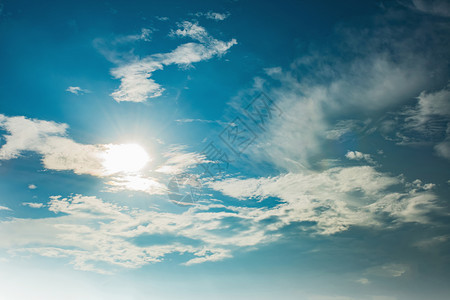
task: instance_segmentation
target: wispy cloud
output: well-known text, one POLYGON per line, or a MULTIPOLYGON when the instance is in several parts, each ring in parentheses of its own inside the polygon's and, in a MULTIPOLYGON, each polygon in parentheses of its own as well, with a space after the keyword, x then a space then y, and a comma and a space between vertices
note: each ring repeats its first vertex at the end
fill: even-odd
POLYGON ((155 16, 156 19, 160 21, 167 21, 170 19, 168 17, 164 16, 155 16))
POLYGON ((225 126, 229 124, 229 123, 218 120, 214 120, 196 119, 179 119, 175 121, 178 123, 200 123, 213 124, 217 124, 221 126, 225 126))
POLYGON ((186 37, 192 38, 200 43, 189 43, 181 44, 171 52, 154 54, 141 59, 134 57, 131 62, 123 63, 118 67, 111 71, 114 77, 121 80, 121 86, 110 95, 118 102, 124 101, 133 102, 143 102, 150 98, 160 97, 165 89, 151 78, 153 72, 157 70, 162 70, 165 66, 175 64, 179 66, 188 66, 194 63, 210 59, 214 56, 220 56, 226 53, 231 47, 237 43, 235 38, 228 42, 224 42, 211 37, 204 28, 195 23, 186 21, 180 24, 180 28, 171 32, 171 36, 186 37))
POLYGON ((422 250, 428 251, 432 251, 437 249, 448 241, 450 240, 450 235, 438 235, 440 236, 435 236, 430 238, 426 238, 419 241, 414 244, 414 245, 422 250))
POLYGON ((400 223, 409 222, 428 223, 427 213, 438 209, 436 202, 437 196, 422 185, 417 188, 412 184, 405 184, 398 178, 376 171, 373 167, 362 166, 360 167, 342 167, 334 168, 321 172, 290 173, 274 177, 243 179, 232 178, 222 181, 211 182, 209 186, 227 195, 241 200, 256 199, 262 200, 271 197, 279 198, 282 203, 273 209, 265 211, 267 218, 276 217, 280 220, 271 225, 277 227, 296 222, 315 222, 314 231, 323 234, 331 234, 346 230, 351 226, 384 226, 383 214, 389 215, 400 223), (360 196, 354 196, 355 192, 359 192, 360 196), (395 193, 391 190, 396 187, 395 193))
POLYGON ((167 193, 167 189, 165 185, 161 183, 158 179, 152 177, 140 175, 132 174, 130 175, 123 175, 113 176, 105 183, 109 186, 106 190, 112 192, 126 191, 130 191, 143 192, 152 195, 161 195, 167 193))
POLYGON ((383 120, 380 127, 380 131, 386 139, 393 141, 400 145, 424 145, 429 144, 433 145, 435 150, 438 155, 450 160, 450 89, 448 85, 444 88, 430 93, 424 91, 419 94, 417 98, 417 102, 413 105, 407 106, 395 113, 391 113, 391 117, 383 120))
POLYGON ((350 119, 348 120, 340 120, 336 123, 332 129, 326 131, 326 136, 325 134, 326 139, 340 141, 345 140, 347 134, 348 135, 356 134, 361 135, 366 132, 371 120, 369 119, 364 121, 358 120, 350 119))
POLYGON ((151 35, 153 32, 151 29, 147 28, 142 28, 140 34, 118 37, 116 40, 117 43, 124 43, 137 41, 142 40, 147 42, 151 41, 151 35))
POLYGON ((7 207, 3 206, 0 206, 0 210, 4 210, 11 211, 11 209, 7 207))
POLYGON ((90 91, 86 89, 83 89, 77 86, 69 86, 66 90, 66 91, 76 95, 82 95, 86 93, 90 93, 90 91))
POLYGON ((390 264, 386 264, 369 268, 366 272, 366 274, 368 274, 383 277, 399 277, 404 275, 408 270, 408 266, 403 264, 392 263, 390 264))
POLYGON ((222 21, 229 17, 230 15, 230 13, 229 12, 221 13, 209 11, 207 12, 197 12, 195 15, 195 16, 200 17, 202 16, 208 19, 214 20, 217 21, 222 21))
POLYGON ((204 206, 198 205, 180 214, 132 209, 107 202, 95 197, 78 195, 67 198, 57 196, 51 197, 48 206, 49 211, 56 213, 56 217, 36 219, 17 219, 0 222, 0 232, 5 233, 14 228, 16 235, 4 235, 8 238, 0 240, 0 247, 13 249, 13 253, 32 253, 50 257, 69 258, 76 269, 105 273, 110 273, 116 268, 135 268, 151 263, 161 262, 164 256, 173 253, 191 253, 194 257, 186 261, 186 265, 220 260, 231 257, 232 249, 251 246, 271 240, 258 225, 250 220, 254 218, 249 210, 228 208, 221 205, 204 206), (135 239, 144 239, 156 234, 177 237, 181 239, 168 239, 167 243, 152 245, 136 244, 135 239), (230 225, 231 220, 240 222, 243 227, 231 236, 222 230, 230 225))
POLYGON ((161 166, 156 169, 156 173, 157 172, 168 174, 179 174, 187 172, 190 169, 202 163, 209 162, 204 155, 199 153, 186 151, 186 146, 172 146, 164 155, 167 159, 165 163, 161 166))
MULTIPOLYGON (((443 97, 446 92, 420 94, 429 87, 438 85, 430 74, 446 74, 447 70, 434 57, 449 58, 447 49, 448 37, 448 27, 444 26, 435 31, 427 21, 419 19, 414 25, 407 28, 394 20, 398 15, 392 12, 366 34, 343 27, 336 30, 335 37, 339 42, 339 46, 330 44, 327 54, 323 55, 318 51, 299 57, 287 68, 273 68, 265 70, 269 78, 263 85, 271 99, 275 99, 277 104, 284 113, 282 118, 273 119, 268 125, 266 131, 248 151, 256 159, 270 163, 280 170, 296 172, 305 168, 313 168, 315 161, 329 154, 327 150, 329 145, 369 135, 381 130, 388 124, 380 124, 380 113, 387 115, 395 109, 402 111, 401 107, 409 103, 413 97, 420 95, 423 109, 446 112, 448 101, 438 101, 438 97, 443 97), (338 53, 330 58, 329 53, 338 53), (305 73, 304 70, 314 70, 305 73)), ((441 143, 435 150, 443 156, 447 155, 448 140, 441 143)), ((395 124, 392 132, 396 134, 395 124)), ((439 80, 440 85, 442 81, 443 75, 439 80)), ((372 21, 379 22, 379 18, 372 21)))

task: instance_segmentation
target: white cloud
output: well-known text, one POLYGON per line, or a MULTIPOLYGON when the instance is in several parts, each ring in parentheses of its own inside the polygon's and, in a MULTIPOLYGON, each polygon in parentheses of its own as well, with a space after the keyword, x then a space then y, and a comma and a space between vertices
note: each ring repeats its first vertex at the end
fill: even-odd
POLYGON ((140 175, 121 175, 117 176, 113 176, 110 180, 106 182, 109 187, 107 190, 111 192, 128 191, 133 191, 142 192, 153 195, 161 195, 167 193, 167 189, 165 185, 161 184, 157 179, 149 177, 145 177, 140 175))
POLYGON ((365 121, 359 121, 355 120, 345 123, 340 119, 334 129, 330 124, 330 119, 342 115, 346 115, 348 111, 369 113, 379 111, 391 106, 395 103, 400 103, 409 99, 418 86, 423 86, 424 80, 419 65, 414 66, 414 71, 411 66, 400 67, 394 64, 387 58, 374 56, 367 58, 364 62, 358 61, 354 62, 349 69, 339 72, 340 76, 327 85, 317 84, 312 83, 310 79, 303 78, 299 80, 295 77, 296 70, 277 73, 271 77, 281 83, 281 87, 272 89, 269 96, 276 101, 277 105, 283 113, 282 117, 272 119, 266 127, 266 133, 260 136, 254 145, 247 150, 253 157, 273 163, 274 165, 287 171, 297 171, 311 167, 311 157, 320 156, 323 152, 326 140, 338 140, 346 133, 352 132, 369 134, 365 121))
POLYGON ((341 120, 336 123, 336 124, 333 129, 327 130, 326 133, 326 139, 333 140, 339 140, 345 135, 350 133, 357 134, 361 134, 366 130, 368 125, 370 122, 370 120, 367 120, 364 122, 357 120, 341 120))
MULTIPOLYGON (((435 74, 448 74, 444 62, 449 57, 447 49, 448 35, 447 27, 437 31, 427 22, 417 22, 413 27, 406 27, 393 20, 403 17, 392 11, 391 15, 383 16, 383 21, 367 31, 357 31, 342 26, 337 29, 334 39, 339 41, 339 45, 331 45, 324 52, 318 51, 303 56, 294 61, 288 69, 272 68, 266 72, 271 77, 264 86, 268 91, 269 97, 274 100, 283 113, 282 117, 274 119, 267 125, 266 130, 247 151, 254 159, 267 162, 284 171, 298 172, 306 168, 313 168, 315 160, 324 158, 331 143, 342 142, 342 138, 356 139, 374 132, 377 127, 381 113, 401 107, 429 86, 436 86, 438 80, 441 85, 444 77, 435 74), (280 83, 274 88, 267 86, 274 81, 280 83), (361 119, 348 119, 360 115, 361 119), (337 54, 330 57, 330 53, 337 54)), ((446 142, 436 149, 440 154, 445 155, 447 147, 446 142)), ((395 133, 395 121, 392 127, 395 133)), ((236 102, 243 100, 241 96, 236 102)))
POLYGON ((206 18, 211 19, 218 21, 222 21, 229 17, 231 15, 228 12, 226 13, 208 12, 205 14, 206 18))
POLYGON ((140 33, 138 34, 127 35, 121 36, 117 36, 112 42, 113 45, 131 43, 142 40, 147 42, 151 41, 151 34, 154 32, 150 29, 146 28, 142 28, 140 33))
POLYGON ((150 78, 152 73, 157 70, 161 70, 163 67, 161 63, 153 61, 152 59, 145 59, 134 62, 116 68, 111 71, 112 75, 116 78, 121 79, 121 84, 119 88, 110 95, 118 102, 124 101, 135 102, 143 102, 149 98, 152 98, 161 96, 164 89, 152 79, 150 78))
POLYGON ((155 18, 160 21, 167 21, 170 19, 168 17, 162 16, 156 16, 155 18))
POLYGON ((231 252, 230 250, 221 249, 217 249, 213 252, 211 254, 207 255, 208 251, 211 252, 209 249, 205 248, 192 254, 198 257, 192 259, 185 263, 183 264, 187 266, 191 265, 205 262, 210 261, 218 261, 223 260, 223 259, 232 257, 231 252))
POLYGON ((106 273, 113 271, 114 267, 133 268, 161 261, 165 255, 173 253, 190 253, 195 257, 183 263, 189 265, 211 261, 216 261, 231 257, 232 249, 251 246, 270 241, 271 237, 266 235, 262 225, 252 222, 253 217, 251 212, 247 210, 219 205, 204 206, 199 204, 180 214, 132 209, 107 202, 95 197, 77 195, 67 198, 57 196, 51 197, 47 208, 58 215, 54 217, 38 219, 14 219, 0 222, 0 233, 7 238, 0 240, 0 247, 8 249, 13 253, 33 253, 49 257, 68 258, 76 269, 106 273), (156 234, 175 237, 162 244, 136 245, 135 239, 149 237, 156 234), (242 229, 234 230, 232 235, 224 231, 230 224, 227 218, 233 218, 233 224, 241 224, 242 229), (110 267, 99 268, 98 264, 105 264, 110 267), (15 235, 6 234, 14 228, 15 235))
POLYGON ((187 43, 180 45, 171 52, 154 54, 141 59, 135 57, 129 62, 121 65, 111 71, 112 75, 116 78, 121 80, 121 86, 110 95, 118 102, 124 101, 135 102, 144 102, 149 98, 153 98, 161 96, 164 90, 161 85, 155 82, 151 77, 153 72, 157 70, 162 70, 165 66, 173 64, 188 66, 193 63, 209 59, 215 56, 219 56, 225 54, 230 47, 237 43, 235 38, 228 42, 219 41, 210 36, 205 29, 197 24, 185 21, 180 26, 182 27, 171 33, 172 36, 189 37, 201 43, 187 43))
POLYGON ((430 93, 422 91, 417 98, 417 104, 407 107, 395 114, 390 118, 384 121, 380 129, 386 139, 394 141, 401 145, 434 145, 434 149, 438 155, 450 160, 450 85, 444 88, 430 93))
POLYGON ((263 211, 266 217, 275 216, 280 220, 272 225, 277 228, 281 226, 295 222, 315 222, 314 231, 323 234, 331 234, 346 230, 351 226, 384 226, 383 215, 388 214, 399 224, 406 222, 429 223, 427 213, 437 209, 435 194, 426 189, 418 190, 414 185, 402 184, 400 178, 391 176, 377 171, 372 167, 366 166, 358 167, 339 167, 320 172, 305 171, 301 173, 290 173, 274 177, 251 179, 241 179, 233 178, 222 181, 210 182, 210 187, 232 197, 243 200, 255 198, 261 200, 270 197, 279 198, 282 203, 273 209, 263 211), (397 188, 396 192, 391 190, 397 188))
POLYGON ((28 188, 32 190, 37 188, 37 186, 33 184, 30 184, 29 186, 28 184, 28 188))
POLYGON ((147 28, 143 28, 141 29, 141 33, 140 35, 130 36, 130 39, 141 40, 148 41, 146 42, 151 41, 151 38, 152 30, 147 28))
POLYGON ((406 127, 413 128, 420 131, 427 130, 430 126, 425 125, 437 117, 450 118, 450 86, 448 86, 443 89, 437 91, 433 93, 421 92, 417 99, 418 99, 416 106, 410 109, 408 109, 403 113, 410 115, 404 120, 407 122, 406 127))
POLYGON ((9 134, 5 135, 6 142, 0 149, 0 160, 6 160, 16 158, 20 156, 22 152, 29 151, 33 151, 42 155, 42 162, 45 168, 55 170, 70 170, 77 174, 88 174, 96 176, 104 176, 107 172, 103 165, 102 155, 106 150, 106 145, 90 145, 80 144, 75 142, 66 136, 68 127, 66 124, 27 118, 22 116, 16 117, 7 117, 0 114, 0 127, 4 128, 9 134))
MULTIPOLYGON (((211 182, 210 186, 226 195, 248 201, 261 200, 259 207, 235 206, 207 203, 199 203, 180 213, 175 213, 134 209, 105 201, 96 197, 77 195, 66 198, 59 196, 52 196, 46 207, 57 215, 51 218, 33 219, 16 219, 0 222, 0 233, 7 238, 0 240, 0 247, 8 249, 13 253, 33 253, 45 256, 69 259, 76 269, 105 273, 114 271, 115 267, 136 268, 151 263, 162 261, 166 255, 173 253, 191 253, 194 257, 182 263, 188 265, 230 258, 237 249, 252 249, 279 239, 282 234, 279 230, 290 224, 314 223, 303 228, 314 234, 328 235, 347 230, 352 226, 383 228, 386 214, 395 220, 392 224, 400 224, 406 222, 428 222, 425 214, 435 208, 435 195, 422 182, 406 183, 400 178, 381 173, 369 166, 334 168, 321 172, 292 173, 273 177, 253 179, 241 179, 233 178, 221 181, 211 182), (152 241, 152 235, 168 236, 167 241, 160 244, 135 243, 136 239, 152 241), (280 204, 273 206, 266 206, 263 200, 269 197, 280 198, 280 204), (16 234, 7 235, 13 229, 16 234)), ((400 270, 391 268, 390 274, 396 277, 400 270)))
POLYGON ((53 122, 32 119, 28 119, 24 117, 7 117, 1 114, 0 115, 0 126, 10 134, 4 136, 6 142, 0 149, 0 160, 10 159, 18 157, 22 151, 29 150, 34 151, 38 151, 43 142, 50 136, 60 136, 64 135, 68 126, 65 124, 60 124, 53 122))
POLYGON ((65 90, 68 92, 72 93, 76 95, 81 95, 86 93, 90 93, 90 91, 86 89, 83 89, 77 86, 70 86, 65 90))
POLYGON ((22 204, 25 206, 28 206, 32 208, 40 208, 44 206, 42 203, 35 203, 27 202, 22 204))
POLYGON ((365 154, 358 151, 350 151, 350 150, 346 153, 345 157, 350 160, 365 160, 365 161, 373 164, 374 162, 370 154, 365 154))
POLYGON ((188 171, 199 164, 208 162, 206 159, 205 155, 194 152, 187 152, 185 146, 172 146, 164 155, 167 159, 165 163, 161 166, 156 169, 156 173, 157 172, 174 175, 184 173, 188 171))
POLYGON ((11 209, 7 207, 3 206, 0 206, 0 210, 4 210, 11 211, 11 209))
POLYGON ((217 21, 222 21, 229 17, 230 15, 230 13, 228 12, 224 13, 220 13, 209 11, 205 13, 201 12, 196 13, 195 16, 199 17, 204 16, 205 18, 217 21))
POLYGON ((70 170, 77 174, 89 174, 95 176, 102 176, 106 173, 102 163, 101 155, 105 149, 100 145, 86 145, 77 143, 67 138, 55 137, 48 137, 45 142, 45 144, 39 145, 38 151, 43 155, 42 161, 45 168, 49 169, 62 171, 63 170, 70 170))
MULTIPOLYGON (((97 145, 80 144, 67 137, 68 125, 22 117, 7 117, 0 114, 0 128, 4 128, 9 134, 4 135, 6 142, 0 149, 0 160, 17 159, 23 152, 32 151, 40 154, 42 163, 46 169, 62 171, 67 170, 79 174, 87 174, 108 179, 106 183, 110 186, 108 190, 114 192, 124 190, 139 191, 151 194, 162 194, 166 187, 156 179, 138 174, 134 167, 139 167, 136 163, 140 164, 146 161, 136 162, 136 157, 128 157, 126 156, 139 154, 143 159, 148 159, 144 149, 139 148, 139 152, 118 151, 124 157, 112 157, 111 149, 130 149, 133 145, 96 144, 97 145), (112 165, 110 159, 114 160, 112 165)), ((31 183, 27 188, 32 189, 37 187, 31 183)))

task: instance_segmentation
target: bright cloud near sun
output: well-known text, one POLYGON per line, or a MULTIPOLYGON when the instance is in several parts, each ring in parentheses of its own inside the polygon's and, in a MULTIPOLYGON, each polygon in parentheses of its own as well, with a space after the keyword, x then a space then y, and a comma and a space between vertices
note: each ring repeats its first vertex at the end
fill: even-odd
POLYGON ((136 144, 122 144, 118 145, 106 145, 106 149, 102 155, 103 162, 102 162, 104 169, 105 167, 106 174, 125 173, 133 173, 138 171, 142 169, 150 160, 150 158, 146 151, 140 146, 136 144))

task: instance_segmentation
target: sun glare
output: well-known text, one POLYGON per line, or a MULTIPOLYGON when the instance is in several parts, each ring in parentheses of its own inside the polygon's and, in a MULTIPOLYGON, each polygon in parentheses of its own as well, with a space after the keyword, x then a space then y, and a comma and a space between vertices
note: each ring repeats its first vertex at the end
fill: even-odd
POLYGON ((140 146, 136 144, 121 144, 119 145, 108 145, 103 157, 103 166, 107 172, 107 173, 112 174, 121 172, 126 173, 131 173, 136 172, 140 170, 148 163, 150 159, 146 151, 140 146))

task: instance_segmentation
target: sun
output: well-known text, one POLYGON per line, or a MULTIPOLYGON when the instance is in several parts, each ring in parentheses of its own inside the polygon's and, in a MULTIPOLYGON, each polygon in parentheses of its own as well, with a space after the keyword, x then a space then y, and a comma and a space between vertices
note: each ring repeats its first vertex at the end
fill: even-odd
POLYGON ((142 169, 150 160, 150 158, 146 151, 140 146, 136 144, 120 144, 118 145, 107 145, 105 151, 102 156, 103 156, 103 166, 105 170, 108 174, 123 173, 133 173, 138 171, 142 169))

